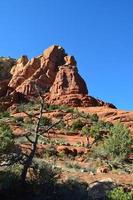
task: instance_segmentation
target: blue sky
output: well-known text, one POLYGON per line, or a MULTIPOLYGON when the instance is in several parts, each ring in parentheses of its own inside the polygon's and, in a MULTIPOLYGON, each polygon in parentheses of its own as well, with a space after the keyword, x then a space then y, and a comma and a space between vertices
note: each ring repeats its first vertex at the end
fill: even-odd
POLYGON ((64 47, 67 53, 74 55, 78 63, 79 72, 86 81, 90 95, 94 96, 106 101, 114 103, 119 108, 129 110, 133 110, 133 94, 132 90, 133 80, 133 0, 55 0, 4 0, 0 2, 0 56, 9 56, 17 58, 26 53, 30 58, 41 54, 44 49, 53 44, 58 44, 64 47))

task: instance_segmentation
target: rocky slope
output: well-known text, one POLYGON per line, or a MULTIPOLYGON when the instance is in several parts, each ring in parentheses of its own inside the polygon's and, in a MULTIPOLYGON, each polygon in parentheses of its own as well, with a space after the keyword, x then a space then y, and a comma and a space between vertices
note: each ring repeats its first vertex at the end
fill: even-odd
POLYGON ((78 111, 83 111, 87 113, 93 113, 91 114, 96 113, 100 118, 100 119, 114 123, 118 121, 119 121, 126 125, 131 131, 131 132, 133 136, 133 111, 129 111, 131 112, 116 109, 108 108, 104 106, 100 107, 89 107, 85 108, 81 107, 77 108, 80 110, 78 111))

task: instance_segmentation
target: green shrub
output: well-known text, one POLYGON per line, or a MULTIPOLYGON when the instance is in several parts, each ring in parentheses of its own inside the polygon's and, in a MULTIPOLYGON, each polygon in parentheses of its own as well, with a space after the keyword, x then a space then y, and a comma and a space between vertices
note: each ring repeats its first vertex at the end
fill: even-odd
POLYGON ((122 160, 126 159, 126 158, 128 154, 131 150, 131 146, 133 143, 133 141, 129 131, 125 126, 120 123, 118 123, 114 125, 111 129, 110 135, 107 139, 105 145, 105 149, 108 154, 111 158, 112 159, 116 159, 117 157, 121 157, 122 160))
POLYGON ((43 116, 40 121, 40 125, 43 126, 50 126, 52 123, 51 119, 45 116, 43 116))
POLYGON ((82 168, 81 167, 78 163, 66 163, 66 167, 76 169, 74 170, 78 170, 82 168))
POLYGON ((107 200, 132 200, 133 198, 133 192, 124 192, 123 188, 119 187, 120 188, 116 188, 109 192, 108 192, 107 196, 107 200))
POLYGON ((55 126, 58 130, 62 130, 65 129, 66 125, 64 121, 60 121, 60 122, 55 125, 55 126))
POLYGON ((5 112, 0 112, 0 118, 5 118, 5 117, 9 118, 10 117, 10 113, 7 111, 3 111, 5 112))
POLYGON ((7 152, 5 151, 10 151, 11 148, 14 143, 13 141, 13 137, 12 132, 9 125, 2 123, 0 123, 0 154, 7 152))
POLYGON ((102 130, 101 124, 97 123, 93 124, 90 128, 90 135, 93 139, 94 138, 95 141, 101 140, 102 138, 101 132, 102 130))
POLYGON ((74 109, 73 108, 69 108, 69 106, 65 111, 68 113, 74 113, 74 109))
POLYGON ((90 115, 91 121, 94 122, 98 122, 99 118, 97 114, 93 113, 95 114, 90 115))
POLYGON ((87 142, 87 147, 91 146, 90 145, 90 139, 89 141, 90 135, 90 127, 87 126, 83 126, 82 129, 82 134, 85 135, 87 142))
POLYGON ((90 131, 90 127, 86 126, 84 126, 83 125, 82 130, 83 135, 89 135, 90 131))
POLYGON ((59 107, 58 105, 49 105, 47 109, 49 111, 57 110, 59 107))
POLYGON ((51 184, 55 184, 57 180, 60 175, 61 171, 60 168, 58 168, 50 164, 46 163, 43 161, 38 162, 38 160, 35 165, 35 168, 37 172, 37 179, 35 180, 38 184, 42 185, 43 184, 49 185, 51 184))
POLYGON ((21 103, 18 107, 18 112, 27 112, 31 111, 31 112, 36 109, 39 109, 39 103, 38 103, 34 101, 31 101, 27 103, 21 103))
POLYGON ((93 151, 97 152, 97 156, 103 157, 102 156, 107 158, 109 160, 113 162, 111 163, 117 164, 122 163, 126 159, 128 154, 130 153, 132 148, 131 147, 133 143, 133 141, 129 131, 125 126, 120 123, 116 123, 115 125, 111 127, 110 132, 110 133, 107 138, 107 139, 104 140, 104 142, 97 146, 95 150, 93 151))
POLYGON ((82 130, 82 129, 84 125, 84 124, 80 119, 78 120, 77 120, 73 122, 71 127, 72 131, 82 130))

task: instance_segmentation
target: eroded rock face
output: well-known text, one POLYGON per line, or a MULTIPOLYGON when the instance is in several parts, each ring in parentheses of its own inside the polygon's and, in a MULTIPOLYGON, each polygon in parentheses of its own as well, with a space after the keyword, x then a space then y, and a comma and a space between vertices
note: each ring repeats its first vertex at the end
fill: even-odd
POLYGON ((71 106, 81 106, 85 107, 92 106, 105 106, 115 108, 115 106, 111 104, 103 102, 103 101, 93 98, 95 97, 88 96, 88 92, 87 87, 85 82, 79 74, 78 71, 77 67, 72 65, 73 64, 77 65, 73 57, 67 56, 65 65, 59 67, 59 70, 57 74, 54 82, 51 88, 50 87, 50 92, 47 97, 49 105, 50 104, 54 104, 61 105, 63 104, 71 106))
POLYGON ((59 67, 59 70, 56 76, 56 78, 50 90, 51 96, 57 96, 73 94, 88 94, 88 91, 86 85, 84 81, 79 74, 77 69, 76 66, 73 66, 69 65, 67 66, 63 66, 59 67))
POLYGON ((56 104, 60 105, 65 104, 72 106, 101 106, 105 105, 109 107, 113 107, 113 105, 104 102, 100 100, 94 98, 90 96, 88 96, 88 92, 86 84, 82 77, 79 75, 76 61, 74 57, 66 54, 64 49, 61 46, 53 45, 44 51, 41 55, 31 59, 32 60, 28 60, 28 57, 24 55, 11 65, 13 65, 5 76, 3 72, 0 75, 5 78, 0 83, 0 97, 4 96, 14 99, 16 104, 16 95, 19 96, 27 97, 27 100, 30 96, 35 97, 38 95, 38 89, 41 90, 44 95, 45 101, 51 104, 56 104), (12 96, 15 95, 15 98, 12 96), (10 78, 8 79, 4 77, 10 78))
POLYGON ((1 97, 5 96, 8 89, 8 84, 11 78, 11 74, 10 71, 12 67, 16 62, 16 60, 12 58, 0 57, 0 97, 1 97))
POLYGON ((32 60, 27 62, 27 60, 24 62, 26 63, 24 66, 23 62, 24 64, 23 60, 18 61, 17 65, 12 69, 12 73, 13 75, 11 80, 8 86, 16 90, 16 92, 19 92, 25 95, 36 95, 37 91, 36 90, 35 85, 42 90, 44 90, 49 87, 51 87, 55 78, 56 74, 58 70, 58 66, 63 64, 64 62, 64 58, 66 55, 64 49, 59 46, 53 46, 45 50, 43 54, 37 57, 32 59, 32 60))
POLYGON ((21 71, 28 62, 28 57, 25 55, 22 56, 18 59, 16 63, 11 69, 10 73, 11 73, 14 77, 16 73, 17 75, 18 71, 21 71))

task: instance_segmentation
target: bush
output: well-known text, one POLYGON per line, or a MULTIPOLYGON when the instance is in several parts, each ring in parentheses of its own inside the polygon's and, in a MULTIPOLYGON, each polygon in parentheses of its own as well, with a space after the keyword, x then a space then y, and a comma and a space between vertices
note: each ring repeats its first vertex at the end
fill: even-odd
POLYGON ((90 114, 91 121, 94 122, 98 122, 99 118, 97 114, 92 114, 91 116, 90 114))
POLYGON ((45 116, 46 117, 42 117, 40 121, 40 125, 43 126, 50 126, 52 123, 51 119, 45 116))
POLYGON ((31 101, 27 103, 21 103, 18 107, 18 112, 27 112, 31 111, 31 112, 36 109, 38 110, 40 108, 38 107, 39 105, 40 104, 35 101, 31 101))
POLYGON ((86 136, 90 135, 90 128, 87 126, 83 126, 82 129, 82 134, 86 136))
POLYGON ((131 146, 133 143, 133 141, 129 131, 125 126, 120 123, 115 124, 111 129, 111 132, 109 137, 107 139, 105 145, 105 149, 108 154, 109 155, 111 159, 116 159, 117 157, 121 158, 121 161, 123 161, 127 156, 130 151, 131 153, 131 146))
POLYGON ((125 126, 120 123, 116 123, 115 125, 111 127, 110 132, 107 139, 101 144, 96 147, 95 151, 97 152, 97 156, 103 157, 101 156, 105 155, 103 156, 107 158, 107 159, 111 161, 115 164, 118 164, 124 162, 127 157, 127 156, 131 151, 131 147, 133 143, 133 141, 129 131, 125 126), (99 149, 100 147, 100 151, 99 149))
POLYGON ((66 125, 64 121, 60 121, 60 123, 58 123, 54 126, 59 130, 65 129, 66 125))
POLYGON ((0 118, 5 118, 5 117, 9 118, 10 117, 10 113, 6 111, 2 112, 0 112, 0 118))
POLYGON ((108 191, 107 198, 109 200, 132 200, 133 198, 133 192, 124 192, 123 188, 119 187, 120 188, 116 188, 109 192, 108 191))
POLYGON ((90 135, 93 139, 94 137, 95 142, 101 139, 102 139, 101 132, 100 132, 102 129, 99 123, 96 123, 92 125, 90 129, 90 135))
POLYGON ((78 120, 73 122, 71 127, 72 131, 82 130, 82 128, 84 125, 84 124, 80 119, 78 120))
POLYGON ((40 165, 37 164, 36 168, 38 172, 37 173, 38 175, 36 176, 38 176, 36 180, 38 184, 47 184, 45 185, 55 184, 57 180, 60 175, 61 172, 60 169, 55 167, 55 168, 51 165, 44 162, 40 163, 38 164, 40 165))
POLYGON ((49 105, 47 109, 49 111, 57 110, 59 107, 58 105, 49 105))
POLYGON ((11 148, 14 142, 13 141, 13 137, 12 132, 9 126, 9 125, 2 123, 0 125, 0 154, 2 154, 6 152, 6 151, 10 151, 11 148))

